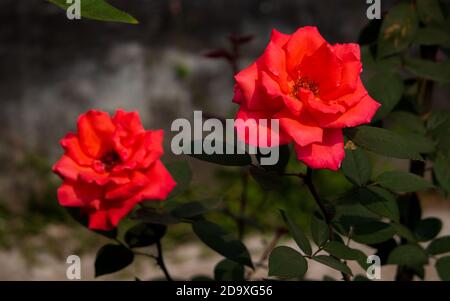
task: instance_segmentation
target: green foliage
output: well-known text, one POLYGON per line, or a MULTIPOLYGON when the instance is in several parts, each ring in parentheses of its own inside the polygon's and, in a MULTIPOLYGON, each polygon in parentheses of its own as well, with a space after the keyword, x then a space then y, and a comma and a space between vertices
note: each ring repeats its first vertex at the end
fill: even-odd
POLYGON ((225 259, 221 261, 215 266, 214 273, 214 279, 218 281, 243 281, 244 279, 244 273, 245 271, 244 266, 233 261, 228 259, 225 259))
POLYGON ((350 139, 356 144, 368 150, 384 156, 405 159, 420 160, 422 159, 418 151, 414 149, 413 145, 407 140, 397 133, 385 129, 367 126, 358 126, 360 127, 346 129, 345 134, 350 139))
POLYGON ((404 86, 402 78, 396 73, 390 72, 379 72, 374 75, 367 81, 366 88, 370 96, 381 104, 381 106, 378 110, 374 118, 377 120, 383 118, 393 110, 400 100, 404 91, 404 86))
POLYGON ((293 249, 289 247, 284 246, 280 246, 273 249, 270 255, 269 260, 269 276, 275 276, 289 278, 299 278, 303 277, 307 270, 308 266, 306 259, 299 253, 293 249))
POLYGON ((378 39, 378 57, 383 57, 400 52, 406 49, 413 40, 418 27, 418 17, 413 5, 405 3, 401 3, 390 9, 383 21, 378 39))
POLYGON ((204 243, 217 252, 227 258, 240 264, 248 266, 253 268, 253 264, 251 260, 250 255, 247 249, 243 243, 237 239, 232 235, 216 224, 205 220, 193 221, 192 228, 194 232, 204 243))
POLYGON ((125 247, 121 245, 107 244, 100 249, 97 253, 95 264, 95 276, 98 277, 107 274, 116 272, 126 267, 132 263, 134 259, 134 255, 132 251, 125 247))
POLYGON ((414 234, 418 241, 428 241, 432 239, 438 235, 442 228, 442 223, 439 219, 435 218, 427 218, 422 220, 421 220, 415 228, 414 230, 414 234))
POLYGON ((282 210, 281 209, 281 214, 283 218, 283 219, 287 226, 291 235, 292 235, 299 248, 307 255, 312 255, 312 250, 311 245, 308 239, 301 229, 297 226, 291 218, 282 210))
POLYGON ((398 171, 389 171, 391 172, 386 172, 378 176, 375 181, 380 185, 390 190, 398 192, 413 192, 422 190, 430 188, 433 186, 431 183, 420 177, 411 173, 404 172, 398 171))
POLYGON ((443 257, 438 259, 435 264, 436 269, 441 280, 446 281, 450 281, 450 258, 448 255, 447 257, 443 257))
POLYGON ((331 256, 321 255, 316 255, 318 256, 313 256, 312 259, 322 264, 339 271, 348 275, 352 276, 352 272, 348 266, 344 263, 338 260, 331 256))
POLYGON ((180 194, 186 191, 188 188, 192 179, 192 173, 191 169, 189 165, 186 161, 180 161, 176 162, 172 162, 165 165, 167 169, 170 173, 174 179, 177 185, 175 187, 170 193, 169 198, 180 194))
MULTIPOLYGON (((81 16, 87 18, 101 21, 118 22, 126 23, 135 24, 139 23, 135 18, 128 14, 116 8, 103 0, 81 0, 81 16)), ((73 4, 68 4, 66 0, 47 0, 50 2, 65 10, 73 4)))
POLYGON ((428 261, 428 256, 426 252, 418 245, 414 244, 407 244, 401 245, 396 247, 389 255, 388 264, 394 264, 404 266, 414 267, 418 265, 425 265, 428 261))
MULTIPOLYGON (((222 154, 215 153, 211 154, 207 154, 203 152, 200 154, 196 154, 193 152, 189 155, 192 157, 207 162, 225 166, 246 166, 251 164, 251 159, 250 155, 245 152, 241 154, 237 152, 237 147, 231 147, 227 145, 227 143, 215 140, 214 143, 220 143, 223 145, 223 149, 222 154), (227 154, 226 150, 230 148, 234 150, 232 154, 227 154)), ((196 144, 204 145, 204 141, 203 140, 199 141, 193 141, 191 145, 191 149, 194 150, 196 144)))
POLYGON ((443 236, 445 237, 440 237, 435 239, 429 244, 427 248, 427 252, 432 255, 434 255, 446 253, 450 252, 450 236, 443 236))
POLYGON ((370 179, 372 171, 371 165, 369 160, 364 150, 360 148, 353 149, 345 149, 345 157, 342 163, 341 168, 344 174, 352 183, 356 185, 361 186, 365 185, 370 179))

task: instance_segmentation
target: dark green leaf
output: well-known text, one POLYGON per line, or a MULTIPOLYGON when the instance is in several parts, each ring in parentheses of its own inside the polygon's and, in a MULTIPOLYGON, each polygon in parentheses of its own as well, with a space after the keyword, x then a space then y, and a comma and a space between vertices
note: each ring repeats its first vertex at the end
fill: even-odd
POLYGON ((424 27, 426 28, 421 28, 416 32, 416 36, 415 37, 414 42, 421 45, 439 45, 447 48, 450 47, 450 34, 446 31, 441 28, 435 27, 424 27))
POLYGON ((320 263, 339 271, 348 275, 352 276, 352 272, 348 266, 344 263, 330 256, 322 255, 316 255, 318 256, 313 256, 312 259, 320 263))
POLYGON ((165 165, 167 169, 177 184, 174 189, 170 192, 169 198, 173 197, 182 193, 186 191, 189 187, 190 183, 192 179, 192 173, 191 169, 189 165, 186 161, 179 161, 175 162, 172 162, 165 165))
POLYGON ((435 239, 429 244, 427 248, 427 252, 432 255, 442 254, 445 253, 450 252, 450 236, 444 236, 435 239))
POLYGON ((426 129, 423 120, 417 115, 409 112, 403 111, 393 111, 389 116, 389 120, 391 124, 390 127, 394 126, 396 128, 400 129, 404 131, 420 133, 425 135, 426 129))
POLYGON ((286 278, 303 277, 306 272, 308 267, 306 259, 299 253, 293 249, 289 247, 284 246, 280 246, 273 249, 269 257, 269 276, 286 277, 286 278))
POLYGON ((448 257, 443 257, 438 259, 435 264, 435 267, 441 280, 446 281, 450 281, 450 256, 446 256, 448 257))
POLYGON ((421 21, 425 24, 430 25, 430 24, 435 25, 440 25, 445 19, 441 6, 438 0, 417 0, 416 2, 418 14, 421 21))
POLYGON ((165 225, 175 224, 181 221, 176 217, 167 212, 161 210, 157 210, 153 208, 141 208, 136 211, 136 219, 146 223, 160 224, 165 225))
POLYGON ((374 118, 376 120, 382 119, 390 113, 400 100, 404 90, 404 86, 402 78, 396 73, 388 72, 381 72, 372 76, 367 82, 366 87, 368 92, 371 97, 381 104, 381 106, 378 110, 374 118))
POLYGON ((228 259, 225 259, 221 261, 215 266, 214 273, 214 277, 216 281, 243 281, 244 279, 244 270, 245 272, 244 266, 228 259))
POLYGON ((398 235, 410 242, 415 242, 417 241, 415 236, 414 235, 408 228, 401 224, 397 223, 391 223, 391 225, 395 230, 398 235))
POLYGON ((313 240, 316 244, 318 246, 320 246, 328 240, 329 230, 327 225, 324 220, 321 219, 315 215, 314 214, 311 220, 311 232, 313 240))
POLYGON ((398 171, 390 171, 383 173, 376 178, 376 182, 380 185, 390 190, 398 192, 413 192, 428 189, 434 186, 429 182, 423 178, 411 173, 398 171))
MULTIPOLYGON (((103 0, 81 0, 81 16, 90 19, 98 20, 103 21, 120 22, 125 23, 137 24, 138 22, 135 18, 128 14, 112 6, 103 0)), ((65 10, 74 4, 71 3, 68 4, 66 0, 47 0, 50 2, 65 10)))
POLYGON ((405 159, 421 160, 422 159, 419 153, 413 149, 411 144, 400 135, 394 132, 384 129, 367 126, 358 126, 360 127, 346 129, 345 134, 356 144, 366 149, 384 156, 405 159))
POLYGON ((370 178, 372 170, 370 162, 364 150, 360 148, 354 149, 345 149, 345 157, 342 163, 341 167, 344 174, 351 182, 358 186, 362 186, 368 182, 370 178))
POLYGON ((422 78, 440 82, 443 83, 450 83, 450 58, 444 61, 436 62, 431 61, 422 59, 409 58, 405 58, 405 67, 408 71, 417 76, 422 78))
POLYGON ((139 223, 134 226, 128 230, 125 234, 125 241, 130 248, 149 246, 159 241, 164 235, 166 231, 166 226, 159 224, 139 223))
POLYGON ((334 241, 330 241, 322 248, 331 255, 341 259, 348 260, 354 260, 358 259, 360 255, 359 250, 356 250, 349 247, 339 242, 334 241))
POLYGON ((373 212, 382 217, 386 217, 394 221, 399 221, 399 211, 395 197, 388 191, 380 187, 373 186, 371 187, 363 188, 359 189, 358 194, 359 201, 368 209, 373 212))
POLYGON ((443 154, 439 154, 434 162, 433 166, 433 170, 435 178, 436 178, 437 182, 444 192, 449 193, 450 193, 450 157, 448 156, 444 156, 443 154))
MULTIPOLYGON (((225 142, 214 141, 217 143, 222 143, 224 149, 221 154, 207 154, 203 152, 200 154, 194 154, 194 151, 190 156, 203 161, 220 165, 229 166, 246 166, 251 164, 251 158, 248 153, 238 154, 235 146, 233 154, 226 154, 226 150, 227 146, 225 142)), ((203 141, 193 141, 191 150, 195 148, 194 144, 203 144, 203 141)))
POLYGON ((251 260, 250 255, 247 249, 244 244, 240 241, 236 239, 219 226, 211 222, 204 220, 193 221, 192 227, 194 232, 204 243, 217 252, 227 258, 238 263, 248 266, 253 268, 253 264, 251 260))
POLYGON ((433 140, 426 136, 422 134, 410 132, 404 132, 399 134, 418 152, 422 154, 429 154, 435 152, 436 147, 436 143, 433 140))
POLYGON ((95 278, 102 275, 116 272, 126 267, 134 261, 134 255, 132 251, 121 245, 108 244, 99 249, 96 256, 95 265, 95 278))
POLYGON ((277 163, 274 165, 261 165, 261 168, 266 169, 264 170, 271 171, 282 172, 286 169, 285 168, 289 161, 290 156, 290 152, 289 145, 285 144, 287 145, 281 145, 276 147, 278 150, 275 149, 275 147, 271 149, 263 148, 258 148, 258 152, 256 155, 257 161, 258 159, 259 164, 261 164, 261 159, 270 156, 274 150, 279 152, 279 157, 277 163), (266 154, 270 154, 270 155, 266 155, 266 154), (264 152, 261 151, 264 150, 264 152))
POLYGON ((407 48, 414 37, 418 26, 418 17, 413 5, 404 3, 400 3, 389 10, 383 21, 378 40, 378 57, 383 57, 400 52, 407 48))
POLYGON ((402 266, 407 266, 411 267, 423 265, 428 262, 428 256, 426 252, 419 246, 415 244, 407 244, 403 245, 398 245, 390 254, 388 258, 388 264, 394 264, 402 266))
POLYGON ((438 235, 442 228, 442 223, 439 219, 435 218, 426 218, 422 220, 421 220, 415 228, 414 230, 414 234, 418 241, 428 241, 432 239, 438 235))
POLYGON ((298 226, 290 217, 288 214, 287 214, 282 210, 281 209, 281 214, 288 228, 290 233, 299 247, 305 254, 310 255, 312 254, 312 249, 309 240, 303 232, 298 226))
POLYGON ((377 221, 368 221, 370 222, 359 224, 354 226, 354 233, 352 237, 353 240, 360 243, 370 244, 374 244, 383 242, 388 240, 393 237, 395 233, 395 229, 389 224, 383 222, 377 221))

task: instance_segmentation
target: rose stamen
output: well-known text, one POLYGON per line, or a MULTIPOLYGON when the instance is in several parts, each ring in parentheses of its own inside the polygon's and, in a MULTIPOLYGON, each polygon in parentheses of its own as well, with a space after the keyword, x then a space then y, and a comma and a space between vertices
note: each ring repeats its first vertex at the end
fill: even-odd
POLYGON ((122 161, 119 155, 114 151, 109 151, 111 152, 107 152, 101 159, 101 161, 104 165, 106 171, 109 172, 118 164, 120 164, 122 161))
POLYGON ((294 82, 291 93, 294 97, 299 98, 299 93, 301 88, 302 88, 306 89, 310 91, 311 91, 316 97, 319 91, 318 86, 316 82, 306 77, 301 77, 297 79, 294 82))

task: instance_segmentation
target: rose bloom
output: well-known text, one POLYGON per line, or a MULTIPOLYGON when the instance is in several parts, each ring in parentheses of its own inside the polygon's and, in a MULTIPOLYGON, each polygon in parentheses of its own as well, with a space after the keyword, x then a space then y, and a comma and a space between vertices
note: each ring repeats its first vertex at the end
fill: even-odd
POLYGON ((162 130, 153 131, 144 129, 137 112, 126 112, 119 109, 112 118, 105 112, 90 110, 79 117, 77 125, 78 133, 69 133, 60 141, 65 153, 53 167, 53 171, 63 179, 63 183, 59 188, 57 194, 59 202, 62 206, 73 207, 80 207, 81 213, 89 216, 89 228, 100 230, 110 230, 117 226, 120 220, 129 213, 136 204, 145 200, 164 200, 176 184, 171 176, 160 160, 163 150, 162 146, 163 134, 162 130))
MULTIPOLYGON (((362 68, 359 45, 353 43, 329 45, 315 27, 304 27, 289 35, 273 30, 269 43, 262 56, 235 76, 236 80, 234 102, 240 105, 236 118, 246 120, 252 119, 256 121, 259 130, 268 130, 268 135, 277 135, 269 126, 265 127, 257 121, 261 119, 278 119, 280 127, 278 135, 280 145, 294 142, 298 160, 302 161, 311 168, 338 170, 345 155, 342 128, 351 127, 370 122, 380 105, 369 96, 360 79, 362 68)), ((248 137, 243 135, 245 130, 237 128, 238 135, 248 143, 248 137)))

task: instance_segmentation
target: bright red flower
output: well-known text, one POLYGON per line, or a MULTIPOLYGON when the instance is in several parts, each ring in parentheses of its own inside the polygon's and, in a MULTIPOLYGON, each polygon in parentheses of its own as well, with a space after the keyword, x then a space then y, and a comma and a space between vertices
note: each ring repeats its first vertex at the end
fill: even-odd
POLYGON ((78 118, 78 133, 69 133, 60 141, 65 153, 62 157, 53 167, 53 171, 59 175, 64 181, 57 193, 59 202, 62 206, 73 207, 80 207, 81 213, 89 215, 89 229, 110 230, 117 226, 120 220, 128 214, 137 203, 146 200, 164 200, 176 184, 171 176, 160 160, 163 150, 162 146, 163 130, 153 131, 144 129, 137 112, 125 112, 119 109, 112 118, 108 113, 94 110, 90 110, 78 118))
MULTIPOLYGON (((279 119, 280 124, 279 137, 280 144, 295 143, 297 158, 312 168, 338 169, 345 155, 342 128, 351 127, 370 122, 380 105, 369 96, 360 79, 362 69, 359 45, 351 43, 331 45, 326 42, 315 27, 304 27, 289 35, 273 30, 269 43, 263 54, 258 60, 235 76, 236 83, 234 101, 240 105, 236 119, 255 119, 279 119)), ((244 131, 238 128, 238 136, 244 137, 244 131)))

